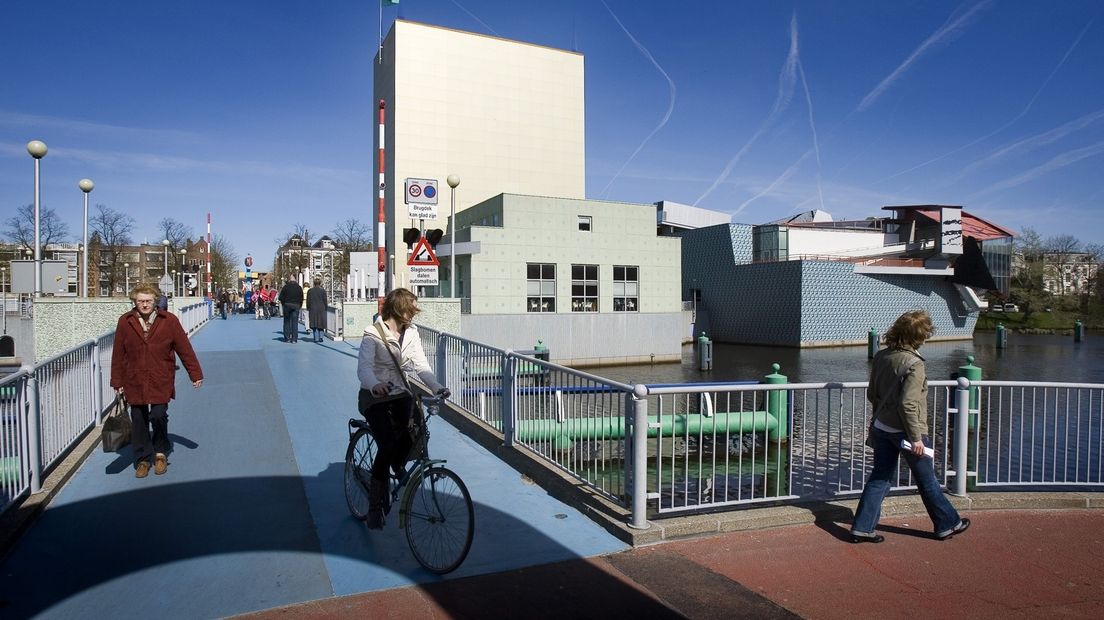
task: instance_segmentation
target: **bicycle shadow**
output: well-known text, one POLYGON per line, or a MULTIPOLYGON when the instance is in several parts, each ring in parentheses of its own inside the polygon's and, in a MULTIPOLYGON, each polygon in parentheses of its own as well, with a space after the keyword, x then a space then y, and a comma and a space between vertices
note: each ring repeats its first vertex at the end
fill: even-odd
POLYGON ((661 603, 577 555, 572 550, 516 516, 476 501, 476 528, 471 553, 455 573, 441 577, 423 570, 411 555, 393 509, 384 531, 370 531, 348 513, 343 494, 343 463, 333 463, 316 476, 259 476, 161 483, 49 507, 0 564, 0 608, 7 617, 30 617, 48 611, 62 615, 109 616, 124 599, 131 615, 205 617, 234 615, 335 596, 371 592, 414 584, 452 617, 476 617, 494 609, 528 614, 538 609, 609 609, 610 615, 624 615, 627 609, 654 617, 674 617, 661 603), (235 580, 211 578, 223 574, 249 575, 249 588, 235 580), (191 579, 202 580, 203 596, 174 582, 188 583, 191 579), (160 584, 155 602, 147 594, 151 584, 160 584))

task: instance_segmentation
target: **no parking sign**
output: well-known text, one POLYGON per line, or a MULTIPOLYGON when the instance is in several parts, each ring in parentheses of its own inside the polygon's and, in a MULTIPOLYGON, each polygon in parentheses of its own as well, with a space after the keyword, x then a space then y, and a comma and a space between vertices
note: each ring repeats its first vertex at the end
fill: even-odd
POLYGON ((408 214, 411 219, 433 219, 437 217, 437 204, 438 200, 437 180, 433 179, 413 178, 406 178, 405 182, 404 203, 408 205, 408 214))

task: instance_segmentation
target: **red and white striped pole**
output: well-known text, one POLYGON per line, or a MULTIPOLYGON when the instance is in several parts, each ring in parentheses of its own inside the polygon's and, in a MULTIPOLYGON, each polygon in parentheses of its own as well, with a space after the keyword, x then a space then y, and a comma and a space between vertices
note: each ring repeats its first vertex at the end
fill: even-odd
POLYGON ((207 215, 207 280, 207 295, 209 299, 213 299, 211 264, 211 215, 209 211, 207 215))
POLYGON ((378 312, 382 313, 386 289, 386 262, 387 262, 385 230, 385 102, 382 98, 379 102, 378 171, 378 225, 376 237, 378 248, 378 270, 379 274, 378 289, 378 312))

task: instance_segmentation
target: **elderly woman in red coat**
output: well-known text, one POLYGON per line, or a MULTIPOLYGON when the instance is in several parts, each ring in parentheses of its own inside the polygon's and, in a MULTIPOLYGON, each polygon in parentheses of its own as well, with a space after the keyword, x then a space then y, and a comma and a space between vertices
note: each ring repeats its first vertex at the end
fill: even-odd
POLYGON ((157 475, 167 472, 167 454, 171 448, 168 437, 168 402, 175 397, 176 355, 180 358, 195 388, 199 388, 203 380, 202 370, 189 340, 178 319, 173 314, 155 307, 159 289, 147 284, 136 286, 132 293, 135 309, 122 315, 118 321, 113 347, 110 386, 127 399, 131 407, 132 434, 131 438, 135 462, 135 474, 139 479, 147 476, 152 465, 157 475))

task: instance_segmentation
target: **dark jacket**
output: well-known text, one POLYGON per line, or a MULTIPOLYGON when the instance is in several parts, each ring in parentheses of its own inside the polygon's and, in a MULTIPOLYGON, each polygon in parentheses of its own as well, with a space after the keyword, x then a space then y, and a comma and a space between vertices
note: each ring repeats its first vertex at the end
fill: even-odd
POLYGON ((883 349, 874 356, 868 391, 868 399, 872 405, 874 417, 886 425, 904 430, 910 442, 920 441, 921 437, 928 434, 927 417, 927 384, 924 360, 915 349, 906 347, 898 349, 883 349))
POLYGON ((137 311, 132 310, 122 315, 118 321, 113 344, 110 386, 115 389, 123 388, 128 403, 137 405, 152 404, 165 404, 175 397, 176 355, 180 358, 192 382, 204 379, 198 359, 188 338, 176 316, 161 310, 155 310, 156 317, 150 329, 148 339, 143 339, 143 331, 137 311))
POLYGON ((297 308, 301 307, 303 302, 303 289, 296 281, 288 281, 279 292, 278 299, 283 304, 297 308))
POLYGON ((327 297, 325 290, 320 286, 313 286, 307 291, 306 300, 306 306, 308 311, 309 327, 312 329, 326 329, 327 297))

